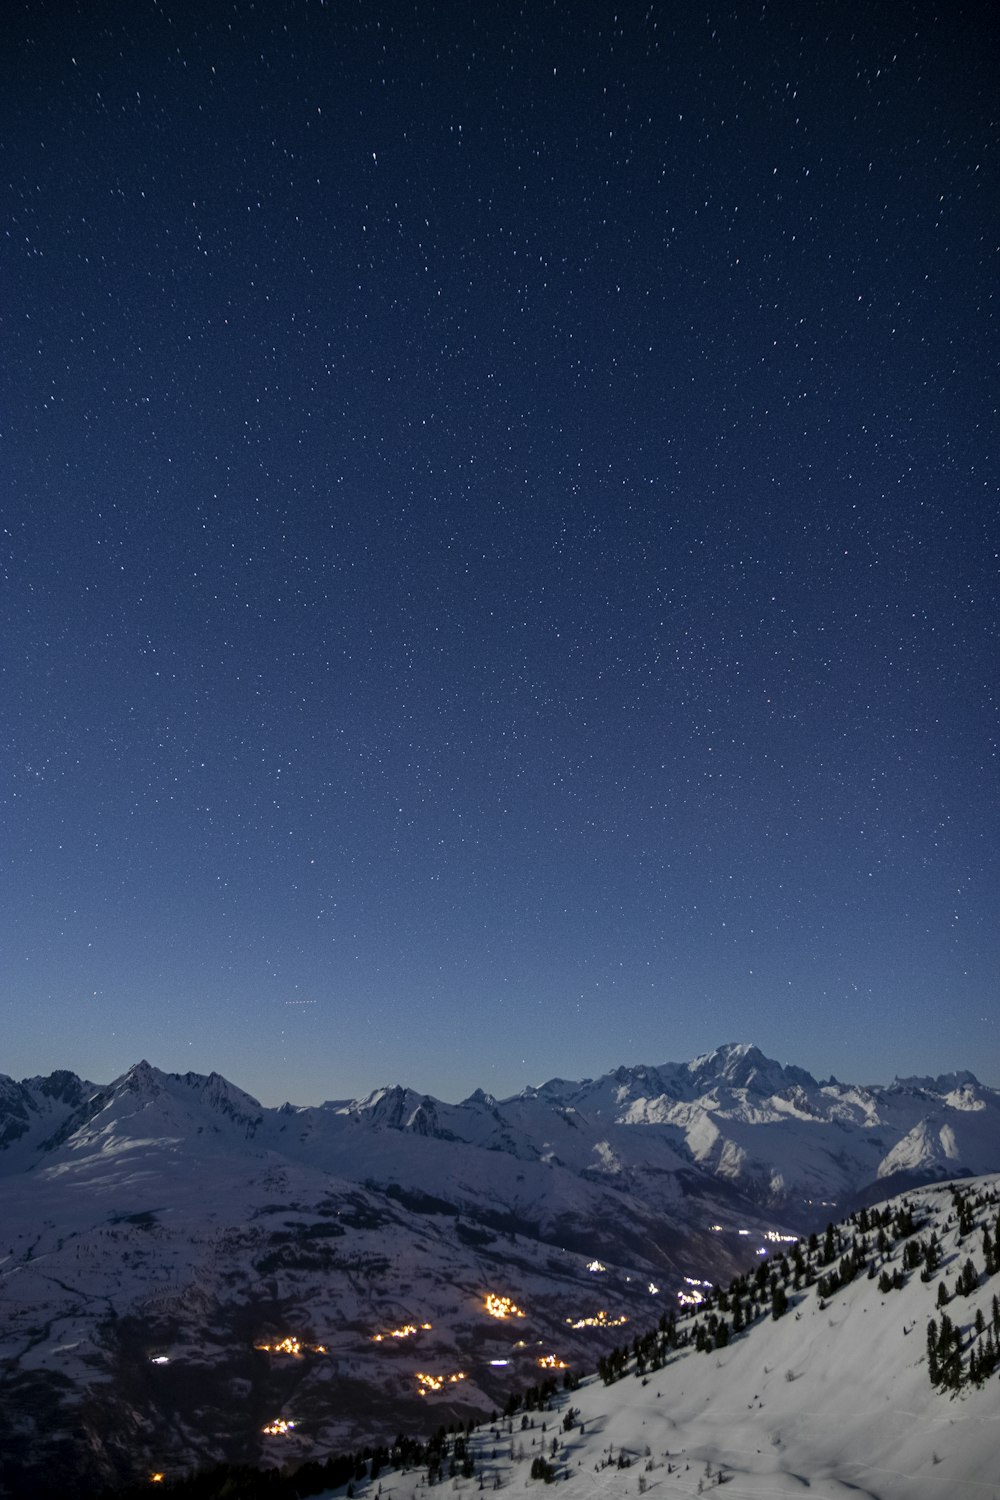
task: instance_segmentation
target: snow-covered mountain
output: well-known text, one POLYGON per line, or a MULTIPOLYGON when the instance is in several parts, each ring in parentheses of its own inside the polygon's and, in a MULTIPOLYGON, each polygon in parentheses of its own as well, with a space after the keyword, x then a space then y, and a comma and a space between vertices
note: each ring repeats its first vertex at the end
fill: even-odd
POLYGON ((262 1427, 291 1404, 308 1421, 312 1451, 338 1451, 422 1423, 428 1399, 415 1376, 433 1369, 464 1376, 433 1394, 442 1420, 488 1412, 537 1376, 539 1359, 591 1368, 625 1324, 642 1329, 696 1282, 726 1282, 754 1252, 905 1182, 1000 1170, 1000 1095, 966 1074, 865 1088, 817 1080, 743 1045, 726 1047, 686 1064, 631 1068, 579 1083, 556 1080, 500 1102, 479 1091, 455 1106, 396 1086, 358 1100, 269 1110, 218 1075, 165 1075, 144 1061, 104 1088, 63 1073, 19 1083, 0 1078, 0 1476, 42 1466, 84 1485, 143 1473, 146 1465, 192 1466, 209 1458, 266 1461, 274 1446, 262 1427), (292 1353, 262 1351, 293 1333, 301 1347, 292 1353))
POLYGON ((132 1154, 145 1140, 184 1142, 197 1137, 204 1152, 267 1151, 356 1180, 415 1185, 432 1194, 440 1190, 453 1207, 474 1209, 495 1200, 504 1173, 496 1159, 484 1174, 479 1153, 486 1151, 521 1164, 513 1176, 523 1185, 515 1211, 553 1215, 537 1199, 550 1197, 551 1182, 531 1201, 539 1165, 622 1187, 668 1174, 726 1183, 768 1210, 808 1224, 818 1204, 844 1207, 860 1195, 887 1194, 903 1175, 908 1183, 999 1168, 1000 1091, 981 1085, 971 1073, 897 1080, 887 1087, 818 1082, 806 1071, 768 1059, 756 1047, 734 1043, 685 1064, 624 1068, 582 1083, 555 1079, 501 1102, 478 1090, 460 1104, 447 1104, 400 1086, 381 1088, 364 1099, 309 1107, 267 1108, 218 1075, 165 1075, 144 1061, 103 1089, 63 1072, 18 1083, 0 1076, 0 1175, 63 1168, 91 1160, 103 1141, 132 1154), (463 1174, 456 1166, 475 1161, 463 1174))

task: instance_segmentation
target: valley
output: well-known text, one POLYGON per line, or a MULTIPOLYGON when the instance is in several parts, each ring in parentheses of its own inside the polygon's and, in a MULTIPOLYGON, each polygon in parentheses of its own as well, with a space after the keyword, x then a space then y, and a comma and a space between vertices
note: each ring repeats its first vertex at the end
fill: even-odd
POLYGON ((3 1207, 0 1259, 0 1470, 27 1486, 72 1481, 79 1493, 161 1472, 173 1476, 213 1462, 285 1466, 492 1416, 515 1395, 548 1379, 575 1382, 621 1344, 675 1316, 696 1316, 707 1298, 754 1263, 776 1262, 799 1236, 849 1211, 905 1170, 913 1183, 1000 1168, 998 1096, 972 1079, 915 1080, 879 1091, 816 1081, 740 1045, 684 1065, 624 1070, 585 1084, 550 1083, 501 1103, 480 1094, 454 1107, 396 1088, 357 1102, 267 1110, 218 1075, 165 1075, 143 1062, 103 1089, 66 1076, 0 1085, 0 1201, 3 1207))

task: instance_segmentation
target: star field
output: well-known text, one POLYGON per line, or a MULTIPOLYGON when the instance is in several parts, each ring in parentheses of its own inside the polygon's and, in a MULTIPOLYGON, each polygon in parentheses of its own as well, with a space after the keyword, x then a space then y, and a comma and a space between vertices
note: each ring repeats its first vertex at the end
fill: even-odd
POLYGON ((1 111, 3 317, 0 626, 3 1071, 19 1077, 65 1067, 104 1082, 144 1055, 163 1069, 219 1070, 267 1102, 317 1102, 398 1080, 446 1097, 692 1055, 737 1038, 817 1072, 866 1081, 965 1067, 1000 1085, 998 965, 996 340, 998 102, 988 21, 977 7, 767 8, 583 4, 33 3, 7 16, 1 111))

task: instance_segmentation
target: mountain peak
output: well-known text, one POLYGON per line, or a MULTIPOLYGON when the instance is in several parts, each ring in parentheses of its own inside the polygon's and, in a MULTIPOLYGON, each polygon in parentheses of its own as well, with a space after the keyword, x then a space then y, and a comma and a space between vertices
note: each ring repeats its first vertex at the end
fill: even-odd
POLYGON ((463 1101, 464 1105, 479 1106, 494 1110, 498 1101, 492 1094, 488 1093, 481 1088, 478 1088, 463 1101))
POLYGON ((353 1102, 347 1111, 357 1118, 364 1119, 367 1123, 391 1129, 402 1129, 409 1116, 421 1101, 421 1096, 397 1083, 375 1089, 362 1100, 353 1102))
POLYGON ((933 1076, 895 1077, 894 1086, 909 1090, 916 1090, 941 1094, 946 1094, 965 1089, 982 1089, 982 1084, 975 1074, 966 1070, 933 1076))
POLYGON ((741 1042, 725 1044, 691 1061, 687 1066, 688 1073, 700 1083, 717 1080, 735 1088, 744 1088, 756 1093, 770 1094, 792 1086, 816 1087, 816 1080, 805 1070, 790 1065, 786 1066, 764 1054, 755 1044, 741 1042))
POLYGON ((143 1097, 154 1097, 161 1092, 164 1075, 143 1058, 127 1070, 110 1088, 123 1091, 143 1097))
POLYGON ((39 1092, 48 1098, 61 1102, 77 1104, 87 1086, 77 1075, 67 1070, 60 1069, 45 1077, 36 1081, 39 1092))

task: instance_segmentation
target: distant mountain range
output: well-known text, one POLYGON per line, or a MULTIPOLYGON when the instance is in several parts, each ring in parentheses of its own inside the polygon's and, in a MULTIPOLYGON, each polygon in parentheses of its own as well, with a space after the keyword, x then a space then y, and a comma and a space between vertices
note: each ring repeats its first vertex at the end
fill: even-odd
POLYGON ((186 1467, 211 1458, 260 1461, 274 1455, 268 1420, 294 1403, 313 1451, 337 1451, 426 1422, 430 1398, 415 1378, 432 1368, 462 1376, 433 1394, 437 1421, 488 1411, 535 1378, 542 1358, 589 1370, 625 1321, 642 1330, 695 1282, 726 1281, 757 1251, 913 1184, 1000 1170, 1000 1094, 965 1073, 869 1088, 816 1079, 741 1043, 680 1064, 627 1068, 577 1083, 556 1079, 501 1102, 480 1091, 454 1106, 396 1085, 357 1100, 268 1109, 219 1075, 165 1074, 143 1061, 105 1087, 63 1072, 18 1083, 0 1076, 0 1412, 0 1474, 45 1472, 83 1485, 134 1477, 155 1463, 186 1467), (302 1347, 290 1355, 255 1348, 294 1335, 302 1347))

